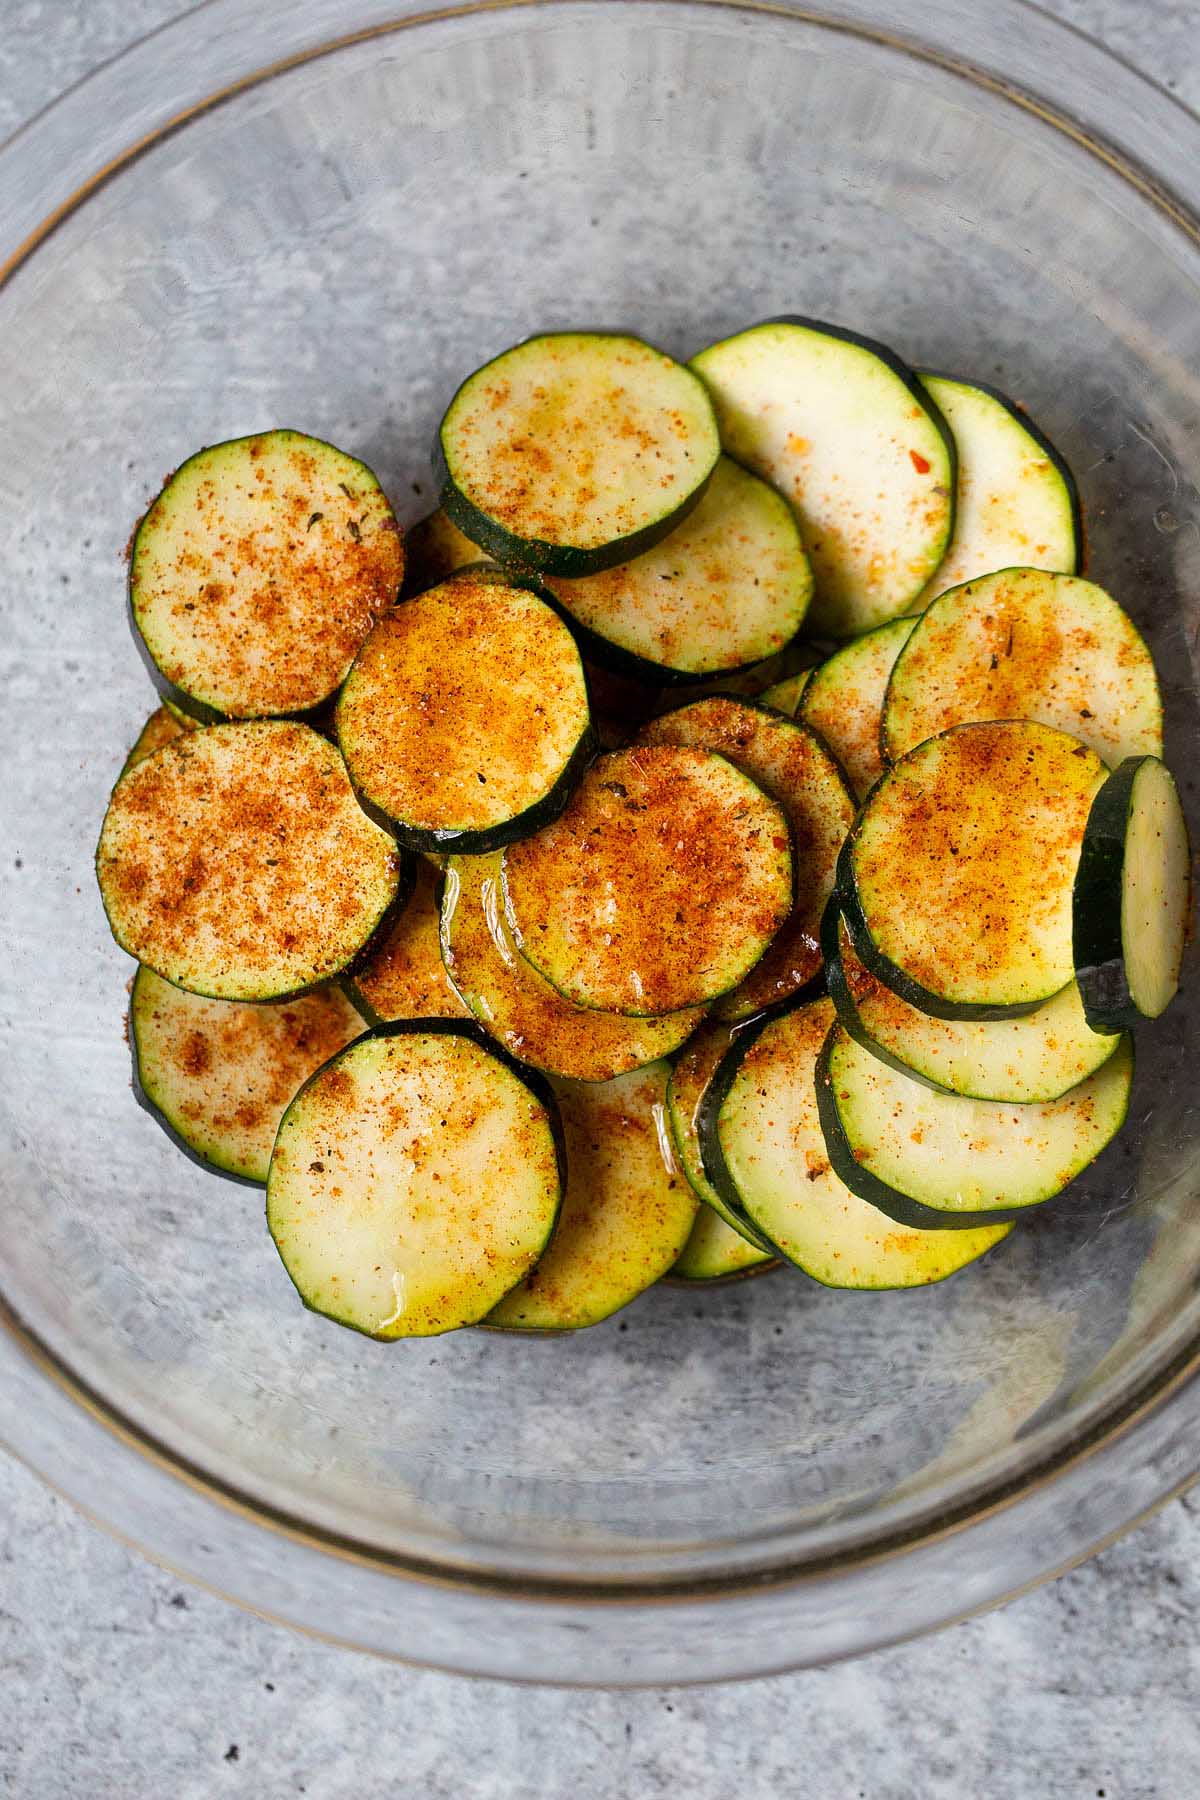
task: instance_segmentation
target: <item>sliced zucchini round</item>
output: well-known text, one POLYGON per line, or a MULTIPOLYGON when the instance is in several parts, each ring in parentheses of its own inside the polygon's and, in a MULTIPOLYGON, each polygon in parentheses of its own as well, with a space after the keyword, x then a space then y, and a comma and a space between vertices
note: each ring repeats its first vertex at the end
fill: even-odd
POLYGON ((705 387, 689 370, 637 338, 615 334, 566 332, 534 337, 496 357, 462 383, 443 419, 433 453, 442 508, 454 524, 489 555, 531 569, 574 579, 629 561, 663 538, 700 499, 721 452, 716 421, 705 387))
POLYGON ((1090 804, 1105 775, 1096 753, 1059 730, 1024 720, 959 725, 916 747, 890 769, 869 795, 840 860, 837 889, 855 950, 870 972, 914 1007, 946 1019, 990 1019, 1034 1009, 1072 981, 1072 890, 1090 804))
POLYGON ((665 1118, 666 1062, 659 1062, 603 1084, 555 1083, 566 1139, 568 1176, 562 1213, 551 1242, 532 1273, 492 1309, 486 1324, 501 1329, 556 1332, 594 1325, 622 1308, 669 1271, 686 1244, 697 1213, 698 1200, 672 1158, 665 1118))
POLYGON ((262 1000, 292 996, 350 968, 405 893, 412 871, 395 844, 359 807, 336 748, 306 725, 288 721, 236 722, 181 735, 122 774, 111 797, 96 852, 97 878, 110 927, 120 947, 177 986, 218 999, 262 1000))
POLYGON ((333 696, 375 621, 397 598, 404 570, 404 546, 392 509, 370 469, 334 446, 290 430, 273 430, 202 449, 175 472, 141 521, 131 547, 129 598, 135 635, 161 692, 201 721, 308 713, 333 696))
POLYGON ((792 909, 792 859, 787 821, 780 807, 726 759, 708 751, 671 744, 640 745, 597 758, 561 817, 538 834, 506 848, 503 861, 504 908, 517 946, 538 971, 574 1004, 639 1017, 700 1006, 735 987, 761 958, 792 909))
POLYGON ((883 748, 893 761, 917 744, 959 723, 990 719, 1030 719, 1072 734, 1111 766, 1130 754, 1162 753, 1162 705, 1152 657, 1133 622, 1104 590, 1081 578, 1011 567, 942 593, 919 620, 893 667, 883 709, 883 748))
POLYGON ((1074 574, 1080 566, 1083 543, 1081 506, 1074 478, 1063 457, 1027 415, 995 388, 922 371, 918 377, 952 430, 957 449, 957 507, 953 534, 942 563, 912 609, 919 612, 945 590, 997 570, 1023 566, 1074 574))
POLYGON ((949 543, 954 520, 955 458, 953 439, 933 400, 911 371, 886 347, 843 329, 803 318, 781 318, 754 327, 703 350, 690 364, 710 388, 726 450, 777 487, 794 506, 813 568, 815 589, 809 617, 812 630, 840 638, 855 636, 906 611, 935 572, 949 543))
POLYGON ((723 1019, 740 1020, 791 997, 816 977, 822 965, 819 938, 821 915, 833 887, 839 853, 855 817, 855 803, 840 767, 819 738, 803 724, 785 719, 773 710, 736 697, 719 695, 687 704, 650 722, 639 735, 639 742, 685 744, 722 754, 781 806, 791 830, 795 874, 795 899, 790 915, 765 954, 734 991, 719 999, 716 1010, 723 1019))
POLYGON ((380 621, 362 647, 339 698, 336 717, 338 742, 362 803, 412 849, 484 852, 533 832, 561 811, 594 748, 586 681, 577 645, 566 625, 542 599, 507 580, 474 575, 443 583, 404 603, 380 621))
POLYGON ((730 1049, 710 1089, 700 1125, 707 1163, 730 1203, 744 1209, 767 1238, 790 1261, 824 1286, 863 1290, 915 1287, 940 1281, 976 1259, 1007 1235, 1012 1226, 995 1222, 975 1231, 904 1229, 846 1185, 831 1165, 818 1112, 816 1063, 835 1019, 830 1000, 821 999, 789 1009, 741 1035, 730 1049))
POLYGON ((973 1227, 1013 1220, 1058 1194, 1088 1166, 1119 1131, 1126 1117, 1133 1072, 1133 1040, 1123 1036, 1116 1052, 1088 1079, 1051 1103, 1015 1105, 940 1093, 886 1065, 835 1024, 816 1064, 816 1095, 830 1164, 848 1188, 901 1224, 912 1228, 973 1227))
POLYGON ((143 966, 134 979, 128 1013, 136 1097, 187 1154, 203 1165, 239 1181, 262 1186, 265 1182, 279 1120, 300 1087, 315 1071, 364 1031, 363 1020, 348 999, 334 987, 323 987, 287 1003, 254 1004, 210 999, 182 991, 143 966))
POLYGON ((1099 1034, 1088 1026, 1078 985, 1073 981, 1033 1012, 997 1021, 939 1019, 919 1010, 894 993, 868 971, 855 952, 835 895, 827 910, 822 936, 827 987, 841 1024, 852 1038, 894 1069, 944 1091, 983 1100, 1023 1103, 1053 1101, 1095 1072, 1119 1046, 1119 1036, 1099 1034))
POLYGON ((405 574, 401 597, 410 598, 440 584, 461 571, 489 565, 489 560, 481 549, 453 524, 442 509, 438 508, 409 529, 405 537, 405 574))
POLYGON ((707 1205, 701 1204, 686 1244, 665 1278, 670 1283, 705 1284, 728 1281, 764 1273, 780 1265, 772 1250, 758 1247, 728 1225, 723 1217, 707 1205))
POLYGON ((1088 1023, 1097 1031, 1114 1031, 1161 1015, 1177 992, 1191 908, 1191 855, 1187 827, 1175 782, 1167 766, 1151 755, 1126 759, 1097 793, 1088 819, 1074 887, 1073 925, 1076 974, 1088 1023))
POLYGON ((700 1111, 709 1083, 735 1038, 733 1028, 716 1021, 700 1026, 673 1064, 667 1092, 668 1118, 677 1159, 699 1199, 749 1244, 765 1250, 765 1241, 740 1211, 728 1205, 720 1191, 713 1185, 704 1167, 698 1130, 700 1111))
POLYGON ((721 457, 699 503, 665 540, 628 563, 576 580, 547 576, 546 584, 583 634, 586 651, 597 660, 651 681, 694 681, 756 664, 778 653, 800 628, 811 596, 812 577, 795 518, 786 500, 769 485, 727 457, 721 457))
POLYGON ((865 796, 883 771, 880 740, 883 705, 892 668, 914 626, 911 619, 896 619, 878 627, 843 646, 814 671, 803 692, 796 716, 815 729, 837 757, 859 799, 865 796))
POLYGON ((404 907, 375 941, 368 956, 349 976, 342 977, 342 986, 355 1006, 372 1027, 395 1021, 435 1017, 464 1018, 471 1016, 449 978, 442 960, 439 932, 439 873, 425 857, 417 861, 412 892, 404 907))
POLYGON ((379 1340, 434 1335, 479 1321, 531 1269, 553 1233, 566 1181, 561 1129, 555 1098, 543 1079, 502 1054, 469 1021, 429 1020, 390 1024, 360 1038, 316 1073, 297 1094, 282 1120, 270 1162, 266 1220, 284 1265, 306 1307, 379 1340))
POLYGON ((790 717, 796 717, 806 687, 815 672, 813 668, 801 670, 770 685, 758 696, 762 704, 770 706, 790 717))
POLYGON ((504 914, 499 853, 477 858, 453 857, 447 865, 443 887, 441 925, 442 958, 456 991, 479 1023, 515 1057, 556 1077, 600 1083, 660 1059, 678 1048, 704 1017, 702 1009, 688 1009, 658 1018, 635 1018, 579 1007, 564 998, 517 950, 504 914))
POLYGON ((125 773, 137 763, 177 737, 186 729, 166 707, 159 707, 147 720, 130 750, 120 772, 125 773))

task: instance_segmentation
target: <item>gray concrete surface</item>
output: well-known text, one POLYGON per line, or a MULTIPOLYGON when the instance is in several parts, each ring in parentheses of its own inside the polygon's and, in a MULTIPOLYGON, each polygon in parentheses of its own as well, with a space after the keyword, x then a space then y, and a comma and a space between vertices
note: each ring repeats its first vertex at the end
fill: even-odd
MULTIPOLYGON (((339 1800, 395 1793, 414 1800, 638 1799, 668 1793, 690 1800, 799 1796, 819 1800, 1183 1800, 1200 1791, 1200 1497, 1186 1498, 1075 1573, 993 1615, 849 1666, 735 1687, 633 1696, 526 1691, 395 1668, 297 1637, 180 1583, 94 1530, 17 1465, 0 1460, 0 1792, 26 1799, 201 1800, 223 1794, 339 1800)), ((185 9, 174 0, 0 0, 0 133, 5 133, 125 42, 185 9)), ((1192 104, 1200 107, 1200 6, 1137 0, 1055 0, 1051 10, 1095 34, 1192 104)))

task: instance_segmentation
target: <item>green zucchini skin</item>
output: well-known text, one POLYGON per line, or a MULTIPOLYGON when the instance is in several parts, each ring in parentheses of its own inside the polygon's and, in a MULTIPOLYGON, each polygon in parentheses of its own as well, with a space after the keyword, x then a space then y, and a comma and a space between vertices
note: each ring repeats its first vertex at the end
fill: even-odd
POLYGON ((702 1203, 688 1241, 676 1262, 661 1280, 663 1284, 698 1290, 706 1290, 767 1273, 780 1267, 781 1261, 770 1248, 759 1249, 745 1240, 710 1206, 702 1203), (737 1257, 738 1267, 722 1267, 722 1242, 737 1257), (709 1241, 712 1236, 717 1237, 716 1245, 709 1241))
POLYGON ((703 1173, 733 1221, 745 1221, 745 1234, 750 1242, 765 1241, 758 1228, 745 1212, 720 1140, 718 1122, 722 1106, 747 1053, 763 1029, 782 1013, 807 1004, 813 995, 805 993, 738 1026, 728 1048, 709 1081, 696 1112, 696 1130, 703 1173))
MULTIPOLYGON (((950 1211, 928 1206, 883 1181, 857 1159, 842 1122, 834 1094, 831 1060, 843 1027, 833 1024, 818 1057, 815 1078, 818 1113, 831 1166, 846 1187, 904 1227, 915 1230, 946 1230, 969 1229, 1019 1221, 1047 1204, 1070 1183, 1043 1198, 1019 1204, 989 1208, 950 1211)), ((1092 1162, 1122 1126, 1127 1115, 1129 1091, 1127 1087, 1124 1112, 1110 1136, 1088 1160, 1092 1162)), ((1131 1074, 1133 1056, 1132 1041, 1124 1040, 1131 1074)), ((1085 1162, 1069 1178, 1073 1181, 1089 1165, 1085 1162)), ((948 1096, 951 1101, 962 1097, 948 1096)))
MULTIPOLYGON (((481 509, 458 486, 449 468, 442 433, 461 393, 482 371, 499 363, 524 344, 552 339, 585 337, 620 340, 634 335, 613 331, 539 333, 506 350, 469 374, 458 387, 435 436, 431 458, 438 502, 449 521, 488 557, 501 564, 571 578, 597 573, 626 562, 661 541, 699 503, 719 460, 719 438, 711 402, 707 402, 717 451, 706 473, 669 514, 604 545, 589 549, 558 544, 539 538, 523 538, 509 531, 481 509)), ((707 391, 696 375, 680 363, 680 372, 689 375, 707 401, 707 391)))
MULTIPOLYGON (((1139 1024, 1146 1017, 1133 997, 1127 972, 1122 911, 1128 821, 1138 772, 1159 760, 1149 755, 1126 758, 1098 791, 1088 819, 1074 888, 1073 941, 1076 974, 1088 1023, 1097 1031, 1125 1030, 1139 1024)), ((1185 916, 1190 918, 1192 897, 1189 881, 1185 916)))

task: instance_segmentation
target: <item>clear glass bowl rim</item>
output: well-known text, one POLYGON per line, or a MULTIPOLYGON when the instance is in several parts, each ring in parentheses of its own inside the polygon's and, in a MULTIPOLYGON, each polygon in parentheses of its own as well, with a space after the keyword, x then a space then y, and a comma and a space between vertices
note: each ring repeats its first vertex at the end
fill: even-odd
MULTIPOLYGON (((1081 1431, 1067 1421, 1046 1454, 1011 1482, 975 1493, 954 1516, 928 1516, 906 1534, 867 1537, 836 1559, 797 1558, 746 1577, 605 1587, 460 1577, 445 1570, 393 1561, 263 1509, 172 1457, 45 1349, 0 1294, 0 1441, 97 1522, 170 1568, 254 1610, 342 1643, 461 1672, 584 1685, 644 1685, 732 1678, 831 1661, 907 1638, 996 1604, 1086 1558, 1200 1475, 1200 1332, 1175 1333, 1139 1388, 1081 1431)), ((446 16, 573 4, 576 0, 489 0, 434 9, 406 0, 208 0, 95 70, 0 146, 0 284, 111 175, 201 111, 294 65, 354 41, 446 16)), ((786 16, 882 41, 944 66, 1036 113, 1107 164, 1200 243, 1200 119, 1094 41, 1023 0, 935 0, 889 5, 884 25, 877 0, 833 0, 813 8, 782 0, 695 0, 691 2, 786 16), (1041 93, 1047 70, 1054 70, 1054 100, 1041 93)))

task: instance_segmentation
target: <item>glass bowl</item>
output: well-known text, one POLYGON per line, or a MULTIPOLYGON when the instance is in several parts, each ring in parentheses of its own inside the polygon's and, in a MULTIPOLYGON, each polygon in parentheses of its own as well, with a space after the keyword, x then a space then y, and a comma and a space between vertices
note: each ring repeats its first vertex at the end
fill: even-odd
POLYGON ((1200 1469, 1195 956, 1183 1000, 1141 1042, 1131 1126, 1087 1176, 993 1256, 940 1289, 875 1296, 831 1293, 788 1274, 703 1293, 662 1288, 597 1330, 544 1342, 474 1333, 386 1347, 304 1314, 265 1234, 260 1196, 199 1173, 133 1104, 121 1024, 130 967, 108 939, 90 867, 106 793, 152 699, 124 626, 122 553, 131 524, 166 472, 198 444, 281 423, 337 441, 374 466, 407 521, 430 506, 427 451, 443 399, 466 371, 527 332, 583 323, 627 326, 681 355, 745 323, 794 309, 885 338, 915 363, 987 378, 1024 400, 1075 465, 1091 525, 1091 565, 1148 631, 1167 691, 1170 755, 1195 813, 1200 506, 1193 478, 1200 440, 1200 123, 1094 45, 1022 4, 832 0, 827 5, 493 4, 431 10, 413 0, 212 0, 98 72, 24 130, 0 155, 3 658, 4 903, 0 1395, 10 1445, 90 1514, 173 1567, 255 1608, 339 1640, 456 1670, 570 1683, 674 1682, 748 1674, 850 1655, 985 1606, 1081 1558, 1200 1469))

